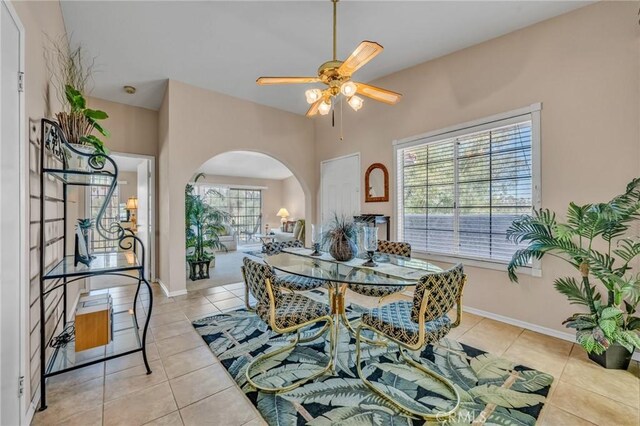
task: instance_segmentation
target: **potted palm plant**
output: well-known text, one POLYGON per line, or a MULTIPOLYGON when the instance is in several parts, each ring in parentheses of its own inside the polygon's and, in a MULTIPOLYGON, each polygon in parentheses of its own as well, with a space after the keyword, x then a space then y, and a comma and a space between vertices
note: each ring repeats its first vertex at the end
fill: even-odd
POLYGON ((634 349, 640 348, 640 318, 635 315, 640 299, 640 275, 631 272, 633 262, 640 254, 640 238, 628 236, 640 216, 640 178, 636 178, 628 184, 625 192, 608 202, 582 205, 570 203, 566 216, 566 222, 559 222, 554 213, 547 209, 540 209, 532 215, 526 215, 513 222, 507 231, 507 238, 516 243, 527 242, 528 246, 515 252, 508 266, 509 279, 516 283, 518 279, 516 273, 517 268, 528 265, 531 260, 551 256, 564 260, 575 269, 579 277, 569 277, 557 278, 554 282, 555 289, 567 297, 570 303, 584 307, 586 311, 576 313, 563 322, 568 327, 576 330, 576 340, 586 351, 592 360, 607 368, 627 369, 634 349))
MULTIPOLYGON (((208 204, 202 196, 195 194, 193 185, 187 185, 185 193, 186 246, 188 254, 187 259, 189 266, 189 278, 193 281, 200 279, 208 279, 211 262, 215 260, 214 250, 227 251, 226 247, 220 240, 220 234, 226 231, 226 227, 230 219, 229 213, 208 204)), ((218 191, 210 190, 207 195, 223 197, 218 191)))

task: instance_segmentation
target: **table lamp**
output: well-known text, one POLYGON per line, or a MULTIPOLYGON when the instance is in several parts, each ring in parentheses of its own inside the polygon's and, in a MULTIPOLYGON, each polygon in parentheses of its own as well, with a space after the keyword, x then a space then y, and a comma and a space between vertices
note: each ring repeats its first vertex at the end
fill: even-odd
POLYGON ((126 209, 130 212, 131 218, 132 226, 135 231, 136 227, 136 216, 138 205, 138 199, 135 197, 129 197, 126 204, 126 209))
POLYGON ((286 208, 283 207, 282 209, 281 207, 277 214, 278 217, 281 217, 281 226, 283 233, 285 230, 285 224, 290 214, 289 213, 286 208))

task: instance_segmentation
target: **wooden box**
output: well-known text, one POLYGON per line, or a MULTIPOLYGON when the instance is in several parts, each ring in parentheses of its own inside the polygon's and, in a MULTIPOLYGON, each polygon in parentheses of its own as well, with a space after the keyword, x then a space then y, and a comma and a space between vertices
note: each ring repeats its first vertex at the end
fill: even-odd
POLYGON ((111 298, 108 294, 102 295, 89 296, 81 298, 78 304, 75 317, 75 351, 78 352, 100 346, 106 345, 110 343, 112 339, 112 303, 111 298))

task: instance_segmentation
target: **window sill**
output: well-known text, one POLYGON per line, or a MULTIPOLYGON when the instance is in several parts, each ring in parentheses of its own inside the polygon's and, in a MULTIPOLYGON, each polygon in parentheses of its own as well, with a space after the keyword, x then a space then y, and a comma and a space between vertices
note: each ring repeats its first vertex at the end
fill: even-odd
MULTIPOLYGON (((421 251, 413 250, 412 256, 420 259, 454 264, 461 263, 465 266, 476 267, 484 269, 488 269, 506 272, 507 270, 507 263, 497 261, 485 260, 460 256, 437 254, 421 251)), ((518 274, 529 275, 535 277, 542 277, 542 271, 540 265, 534 265, 534 266, 518 268, 518 274)))

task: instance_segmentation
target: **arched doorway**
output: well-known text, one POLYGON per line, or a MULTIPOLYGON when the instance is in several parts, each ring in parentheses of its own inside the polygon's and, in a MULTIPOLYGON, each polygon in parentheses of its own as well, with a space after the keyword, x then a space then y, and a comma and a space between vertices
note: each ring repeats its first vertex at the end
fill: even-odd
POLYGON ((253 151, 229 151, 210 158, 194 171, 194 176, 187 186, 185 213, 189 226, 184 230, 189 264, 195 264, 194 258, 209 260, 209 277, 205 279, 201 266, 187 269, 187 290, 200 290, 213 287, 230 286, 242 281, 240 266, 244 257, 249 256, 255 259, 262 257, 262 245, 265 241, 305 239, 304 225, 307 214, 307 195, 301 183, 291 170, 279 160, 269 155, 253 151), (218 242, 210 238, 203 243, 203 230, 193 214, 201 211, 189 208, 192 201, 206 205, 212 227, 207 228, 218 242))

